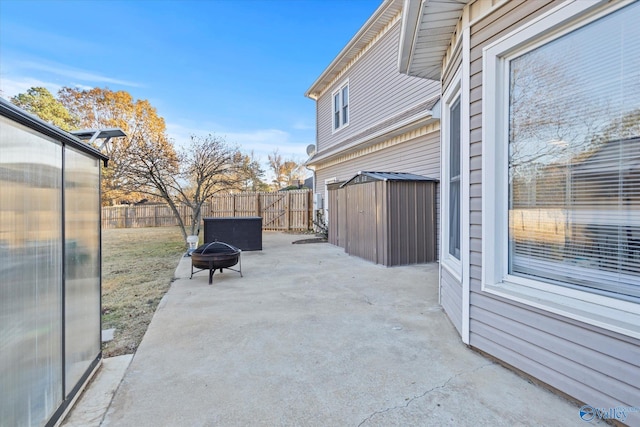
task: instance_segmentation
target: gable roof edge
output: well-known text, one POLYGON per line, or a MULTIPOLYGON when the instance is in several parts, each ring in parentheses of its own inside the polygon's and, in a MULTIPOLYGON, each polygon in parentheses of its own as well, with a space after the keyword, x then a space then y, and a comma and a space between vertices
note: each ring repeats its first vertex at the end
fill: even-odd
POLYGON ((309 88, 304 95, 309 98, 316 100, 320 93, 349 62, 354 57, 390 22, 396 17, 402 6, 402 0, 384 0, 381 4, 341 51, 325 69, 322 73, 309 88))

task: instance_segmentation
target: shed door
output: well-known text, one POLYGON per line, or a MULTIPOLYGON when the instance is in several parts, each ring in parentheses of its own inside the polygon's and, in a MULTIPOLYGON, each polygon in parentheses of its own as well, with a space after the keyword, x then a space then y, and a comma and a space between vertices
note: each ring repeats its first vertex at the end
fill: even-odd
POLYGON ((358 256, 373 262, 377 262, 376 251, 377 244, 376 191, 375 183, 349 185, 345 187, 347 191, 348 215, 348 227, 347 234, 348 236, 346 248, 347 253, 358 256))

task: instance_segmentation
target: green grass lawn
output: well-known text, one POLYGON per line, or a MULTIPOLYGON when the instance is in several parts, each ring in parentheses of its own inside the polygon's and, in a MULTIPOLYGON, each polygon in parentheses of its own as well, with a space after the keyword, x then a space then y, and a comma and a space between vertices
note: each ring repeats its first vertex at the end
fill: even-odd
POLYGON ((174 272, 181 257, 185 251, 185 245, 179 227, 161 227, 153 228, 113 229, 103 230, 102 249, 103 258, 102 283, 102 329, 116 328, 114 340, 103 345, 103 357, 110 357, 135 352, 143 337, 159 302, 168 289, 174 277, 174 272))

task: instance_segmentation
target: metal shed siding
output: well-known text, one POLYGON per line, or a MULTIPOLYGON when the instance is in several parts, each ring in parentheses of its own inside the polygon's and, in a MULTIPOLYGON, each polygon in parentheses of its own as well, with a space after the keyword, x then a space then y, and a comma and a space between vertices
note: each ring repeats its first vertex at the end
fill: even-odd
POLYGON ((346 223, 344 219, 338 215, 344 216, 345 210, 340 208, 346 201, 346 194, 342 191, 340 191, 339 184, 335 184, 329 185, 329 189, 328 193, 330 210, 329 208, 329 224, 339 224, 341 228, 330 226, 329 228, 328 239, 329 243, 333 244, 340 247, 345 247, 346 235, 346 223))
POLYGON ((387 199, 388 206, 387 210, 389 217, 386 221, 390 230, 388 237, 388 256, 380 262, 386 265, 399 265, 429 262, 436 260, 435 245, 436 226, 435 209, 435 185, 423 182, 414 182, 400 181, 398 182, 388 182, 386 187, 388 192, 387 199), (424 236, 431 236, 430 240, 424 236))
POLYGON ((346 252, 376 263, 377 261, 378 244, 377 240, 378 232, 378 221, 376 201, 376 195, 377 191, 371 189, 371 187, 375 188, 376 182, 371 183, 344 187, 341 191, 345 191, 347 200, 346 207, 346 228, 347 238, 345 248, 346 252))
POLYGON ((325 180, 335 178, 339 180, 345 180, 350 178, 360 171, 365 170, 378 170, 401 171, 438 179, 440 178, 440 151, 439 132, 434 132, 406 142, 330 166, 320 165, 316 171, 316 191, 324 195, 325 189, 325 180))
POLYGON ((342 221, 346 222, 346 237, 345 252, 370 261, 388 266, 430 262, 436 260, 435 243, 435 181, 381 181, 347 185, 337 190, 330 190, 333 199, 340 198, 340 194, 346 194, 346 205, 337 206, 339 213, 334 213, 334 217, 339 223, 334 225, 334 229, 342 230, 342 221))
POLYGON ((481 293, 481 224, 482 86, 482 48, 521 24, 543 13, 559 3, 548 1, 512 1, 503 4, 492 13, 476 23, 471 27, 470 84, 470 223, 470 344, 541 380, 563 392, 591 405, 606 407, 618 406, 637 406, 640 393, 640 341, 508 300, 481 293))
MULTIPOLYGON (((331 179, 345 180, 352 177, 358 172, 364 170, 378 170, 401 171, 438 179, 440 178, 440 147, 439 132, 434 132, 397 145, 347 161, 326 167, 319 167, 316 171, 316 192, 325 195, 325 179, 331 179)), ((435 201, 436 228, 439 220, 439 184, 435 188, 436 193, 435 201)), ((329 199, 329 221, 331 224, 332 214, 332 206, 337 202, 329 199)), ((436 258, 439 242, 439 234, 437 228, 435 232, 436 242, 436 258)), ((333 230, 340 235, 345 236, 346 230, 333 230)), ((344 221, 339 221, 340 227, 344 227, 344 221)), ((337 246, 344 247, 343 243, 338 241, 337 246)))
POLYGON ((324 150, 337 143, 360 133, 378 123, 401 113, 439 94, 440 84, 436 82, 400 74, 397 69, 397 62, 400 28, 400 22, 397 22, 390 31, 377 41, 373 47, 367 52, 331 87, 317 100, 317 139, 318 151, 324 150), (350 118, 348 126, 334 133, 332 129, 332 93, 348 79, 349 81, 349 110, 350 118))

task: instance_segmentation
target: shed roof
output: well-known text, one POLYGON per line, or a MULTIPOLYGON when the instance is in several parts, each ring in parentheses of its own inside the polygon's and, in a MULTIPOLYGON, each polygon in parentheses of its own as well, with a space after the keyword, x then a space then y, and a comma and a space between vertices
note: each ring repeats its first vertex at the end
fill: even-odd
POLYGON ((384 172, 360 171, 353 177, 342 184, 340 187, 367 182, 380 181, 415 181, 438 182, 438 180, 434 178, 425 177, 417 174, 396 172, 384 172))

